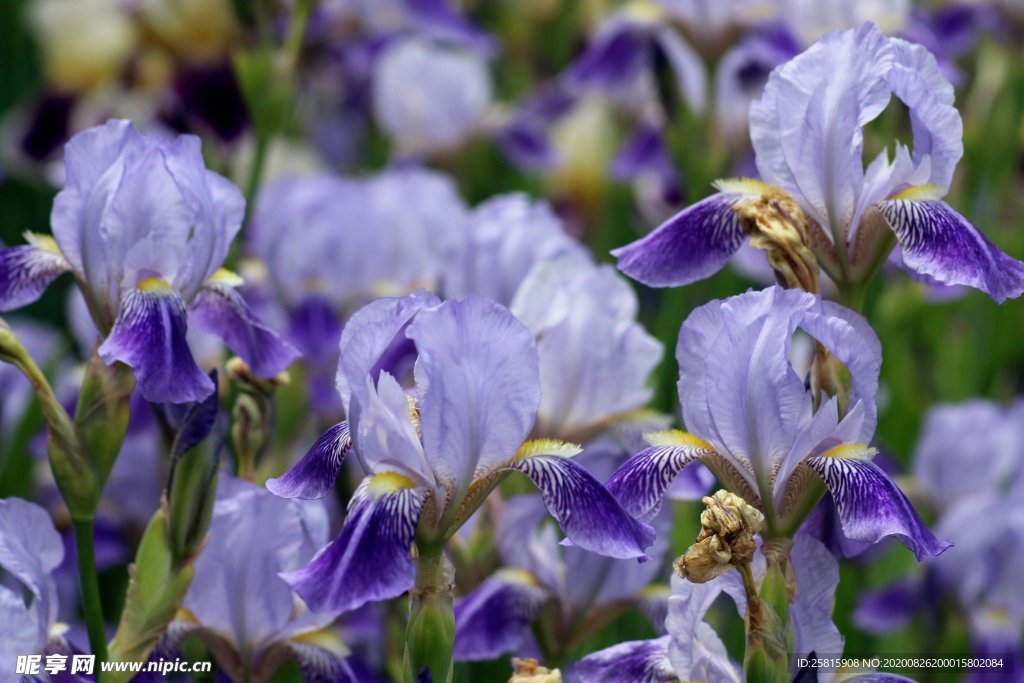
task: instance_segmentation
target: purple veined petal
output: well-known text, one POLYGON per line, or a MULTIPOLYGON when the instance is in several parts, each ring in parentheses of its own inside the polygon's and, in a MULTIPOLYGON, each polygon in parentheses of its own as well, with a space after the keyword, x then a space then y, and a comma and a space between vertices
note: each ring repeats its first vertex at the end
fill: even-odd
POLYGON ((912 551, 918 560, 930 555, 939 555, 952 545, 947 542, 938 540, 925 525, 903 493, 882 470, 868 459, 874 454, 874 450, 859 444, 847 444, 833 449, 819 456, 813 456, 805 461, 820 475, 835 502, 844 533, 853 540, 874 543, 893 535, 912 551))
POLYGON ((342 421, 332 426, 321 435, 301 460, 280 477, 267 479, 266 487, 277 496, 288 498, 315 499, 324 497, 332 490, 345 457, 353 449, 348 422, 342 421))
POLYGON ((919 200, 897 196, 878 205, 895 234, 900 245, 904 264, 909 270, 931 276, 944 284, 970 286, 984 291, 998 303, 1020 296, 1024 289, 1024 263, 1007 255, 992 243, 976 228, 946 203, 932 199, 919 200))
POLYGON ((669 636, 656 639, 639 641, 627 641, 588 655, 571 667, 567 680, 577 683, 675 683, 680 680, 668 659, 669 636))
POLYGON ((352 499, 346 520, 337 538, 319 552, 305 568, 280 574, 313 611, 339 614, 353 610, 369 602, 396 597, 411 588, 414 581, 415 569, 411 556, 411 546, 426 493, 410 479, 394 472, 387 472, 365 479, 352 499))
POLYGON ((633 279, 652 287, 669 287, 685 285, 709 277, 721 269, 744 242, 746 236, 733 209, 736 203, 744 198, 758 193, 758 184, 745 182, 743 187, 724 185, 721 191, 683 210, 643 238, 611 252, 618 260, 618 268, 633 279))
POLYGON ((564 76, 567 85, 576 88, 595 88, 614 91, 622 89, 629 85, 651 56, 651 27, 639 22, 617 17, 607 22, 590 42, 583 53, 570 65, 564 76))
POLYGON ((485 56, 493 55, 496 50, 496 40, 480 27, 456 10, 448 0, 405 0, 405 4, 410 16, 420 29, 438 39, 457 43, 478 51, 485 56))
POLYGON ((560 455, 544 440, 526 444, 523 452, 510 462, 506 467, 524 473, 540 490, 546 507, 559 524, 572 544, 599 554, 620 559, 637 558, 643 561, 650 559, 644 550, 654 542, 655 533, 653 528, 630 517, 611 494, 589 472, 566 456, 565 451, 560 455))
POLYGON ((516 653, 529 633, 529 627, 534 618, 550 595, 548 591, 539 585, 532 575, 522 569, 500 569, 471 592, 455 601, 454 610, 456 629, 453 659, 457 661, 471 661, 492 659, 508 653, 516 653))
POLYGON ((245 360, 257 377, 270 378, 287 369, 299 355, 298 350, 260 322, 253 314, 240 294, 227 282, 216 278, 201 288, 190 306, 189 318, 196 326, 222 338, 229 348, 245 360))
POLYGON ((488 472, 502 465, 515 455, 532 427, 540 400, 540 386, 537 351, 531 332, 504 307, 477 295, 458 301, 449 301, 435 308, 423 310, 409 327, 407 335, 415 344, 419 354, 414 371, 417 386, 423 449, 439 483, 454 487, 456 501, 469 486, 477 472, 488 472))
POLYGON ((920 578, 912 578, 898 580, 880 589, 865 592, 860 595, 853 619, 858 628, 874 634, 888 634, 903 628, 918 609, 927 603, 920 578))
MULTIPOLYGON (((796 583, 796 596, 789 610, 794 636, 794 655, 803 658, 813 651, 824 656, 843 653, 843 636, 832 620, 836 592, 839 582, 839 565, 835 558, 821 542, 806 534, 796 534, 790 557, 796 583)), ((818 671, 835 671, 826 667, 818 671)))
POLYGON ((423 309, 440 304, 440 299, 421 289, 405 297, 379 299, 363 307, 350 317, 342 332, 340 343, 340 358, 336 379, 337 388, 347 415, 351 419, 351 404, 353 399, 365 401, 368 397, 366 379, 369 375, 376 382, 375 368, 380 369, 380 361, 396 342, 405 341, 405 329, 413 318, 423 309))
POLYGON ((180 294, 161 281, 143 281, 138 288, 131 289, 123 296, 117 318, 109 336, 99 348, 98 353, 105 363, 110 364, 119 361, 131 367, 139 382, 139 388, 146 401, 180 403, 201 401, 214 391, 214 384, 197 365, 186 342, 187 308, 180 294))
POLYGON ((358 679, 346 660, 346 655, 334 652, 329 649, 310 643, 293 641, 288 641, 288 649, 299 668, 302 675, 302 680, 307 683, 358 683, 358 679))
POLYGON ((650 447, 635 455, 618 469, 606 483, 607 490, 616 498, 627 514, 637 519, 646 521, 654 517, 661 507, 664 496, 677 476, 689 465, 716 452, 711 445, 697 437, 677 430, 668 430, 644 435, 650 447))
POLYGON ((25 306, 37 300, 54 279, 70 270, 70 266, 60 254, 53 239, 47 236, 28 235, 30 244, 6 248, 0 247, 0 312, 12 311, 25 306))

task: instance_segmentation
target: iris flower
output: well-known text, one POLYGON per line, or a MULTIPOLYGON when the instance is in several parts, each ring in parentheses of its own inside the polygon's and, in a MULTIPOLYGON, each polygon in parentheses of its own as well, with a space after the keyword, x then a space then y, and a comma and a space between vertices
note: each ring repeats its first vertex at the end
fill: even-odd
POLYGON ((415 569, 410 552, 414 541, 435 545, 449 539, 509 472, 522 472, 538 486, 548 509, 574 544, 615 558, 647 558, 643 549, 653 541, 653 529, 630 518, 596 479, 570 458, 580 449, 554 440, 527 441, 540 401, 537 351, 530 331, 505 308, 477 296, 445 303, 422 290, 403 298, 377 300, 353 315, 342 334, 337 384, 348 419, 328 430, 301 461, 281 478, 268 480, 270 490, 285 497, 320 498, 331 489, 345 454, 354 452, 367 474, 351 500, 346 521, 337 538, 302 569, 282 575, 314 611, 351 611, 367 602, 396 597, 413 586, 415 569), (409 390, 401 384, 412 368, 409 390))
MULTIPOLYGON (((666 623, 667 635, 657 639, 624 642, 586 656, 570 670, 567 680, 576 683, 667 683, 682 680, 699 680, 708 683, 739 683, 742 679, 739 666, 730 659, 723 642, 704 618, 716 599, 724 593, 733 600, 741 614, 746 613, 746 598, 739 572, 728 572, 706 583, 696 584, 673 576, 673 594, 670 598, 666 623)), ((816 654, 821 657, 840 657, 843 650, 843 638, 831 618, 840 570, 835 559, 821 543, 805 534, 798 534, 794 540, 791 556, 795 597, 789 608, 789 618, 794 630, 792 653, 795 668, 798 659, 816 654)), ((810 679, 826 683, 833 681, 869 683, 910 683, 907 678, 885 673, 837 673, 832 669, 814 671, 810 679)), ((765 570, 764 556, 758 553, 751 564, 755 582, 760 582, 765 570)))
POLYGON ((645 238, 614 251, 623 272, 650 286, 681 286, 707 277, 718 271, 748 238, 735 210, 740 203, 764 201, 774 204, 792 199, 806 216, 810 243, 822 268, 839 285, 860 283, 884 260, 896 238, 906 270, 943 282, 980 288, 999 303, 1024 292, 1024 264, 1005 254, 941 198, 949 191, 956 165, 963 152, 961 118, 954 106, 954 90, 926 48, 886 36, 872 23, 829 34, 801 54, 773 71, 761 98, 750 107, 750 132, 761 180, 719 180, 717 193, 681 211, 645 238), (885 111, 893 96, 908 107, 913 134, 912 150, 897 141, 892 160, 885 149, 865 168, 863 164, 864 126, 885 111))
POLYGON ((92 317, 105 338, 97 352, 108 365, 120 361, 133 368, 143 396, 149 401, 181 403, 201 400, 214 391, 213 381, 196 364, 185 337, 190 322, 219 336, 261 376, 273 376, 288 366, 298 353, 257 320, 234 288, 240 278, 220 268, 244 216, 244 196, 230 181, 205 168, 198 137, 185 135, 172 138, 141 134, 130 121, 115 120, 76 135, 65 147, 66 184, 55 199, 51 219, 53 236, 28 234, 28 244, 0 250, 0 311, 14 310, 35 301, 58 275, 71 271, 84 295, 92 317))
POLYGON ((686 466, 699 461, 707 465, 729 489, 763 511, 769 533, 793 533, 817 498, 821 482, 833 498, 845 536, 869 544, 894 535, 920 557, 942 553, 950 544, 939 541, 928 530, 901 491, 871 459, 876 451, 868 446, 876 425, 875 397, 881 363, 879 339, 861 316, 803 291, 774 287, 707 304, 695 310, 682 325, 676 355, 680 368, 679 390, 683 419, 690 432, 664 431, 646 436, 650 446, 622 466, 606 484, 630 515, 643 520, 656 513, 667 487, 686 466), (838 397, 816 396, 790 364, 791 338, 798 329, 812 337, 847 367, 853 385, 848 407, 842 415, 838 397))

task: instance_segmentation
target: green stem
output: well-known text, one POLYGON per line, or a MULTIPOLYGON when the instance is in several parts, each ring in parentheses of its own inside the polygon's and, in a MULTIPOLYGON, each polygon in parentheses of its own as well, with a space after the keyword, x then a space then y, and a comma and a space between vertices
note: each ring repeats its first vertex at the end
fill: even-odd
POLYGON ((108 659, 105 627, 95 558, 93 519, 75 519, 73 523, 77 561, 85 620, 91 649, 96 658, 96 670, 99 677, 100 664, 108 659))
POLYGON ((455 630, 454 605, 454 569, 441 547, 424 547, 416 561, 416 576, 414 585, 410 592, 410 609, 406 641, 405 665, 405 683, 414 683, 424 669, 428 669, 434 683, 451 683, 453 675, 453 654, 455 630))

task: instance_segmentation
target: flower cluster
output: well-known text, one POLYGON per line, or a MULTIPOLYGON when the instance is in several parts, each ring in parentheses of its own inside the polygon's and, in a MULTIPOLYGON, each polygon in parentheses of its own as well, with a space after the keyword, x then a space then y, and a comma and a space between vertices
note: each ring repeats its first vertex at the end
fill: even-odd
POLYGON ((0 337, 0 681, 147 681, 170 660, 217 671, 181 680, 444 683, 899 682, 1016 679, 1024 668, 1024 603, 1017 578, 1024 565, 1024 418, 1020 296, 1024 291, 1020 213, 1010 200, 1019 181, 1023 18, 1006 3, 914 7, 909 0, 860 3, 785 0, 463 3, 446 0, 119 1, 38 0, 7 38, 40 49, 27 72, 15 64, 0 147, 0 337))

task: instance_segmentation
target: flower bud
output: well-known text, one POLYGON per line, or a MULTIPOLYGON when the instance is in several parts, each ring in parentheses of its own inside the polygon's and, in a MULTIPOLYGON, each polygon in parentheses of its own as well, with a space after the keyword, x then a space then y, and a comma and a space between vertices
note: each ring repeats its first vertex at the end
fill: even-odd
POLYGON ((437 683, 450 682, 453 669, 452 659, 455 634, 454 601, 454 567, 442 551, 437 554, 423 555, 417 558, 417 569, 415 585, 410 592, 410 614, 408 623, 406 657, 406 680, 411 681, 420 680, 421 672, 428 671, 429 679, 437 683))

